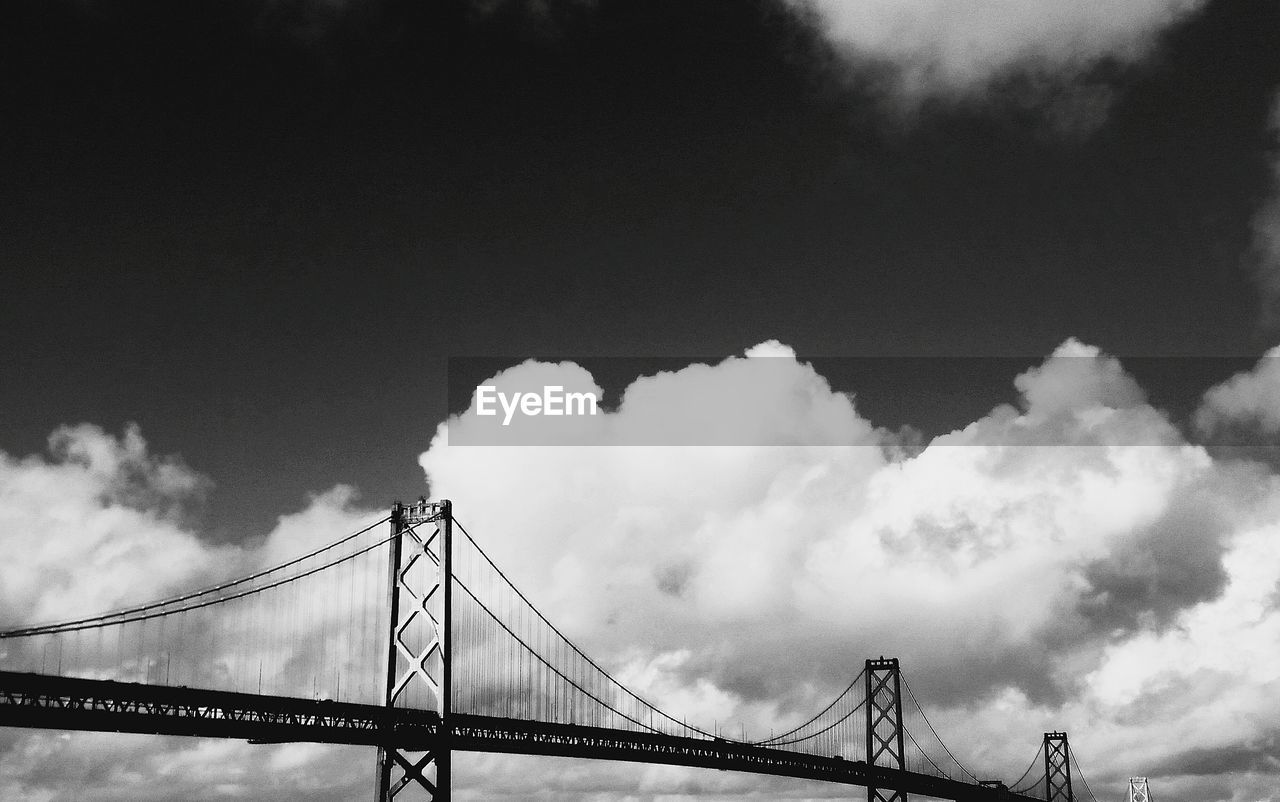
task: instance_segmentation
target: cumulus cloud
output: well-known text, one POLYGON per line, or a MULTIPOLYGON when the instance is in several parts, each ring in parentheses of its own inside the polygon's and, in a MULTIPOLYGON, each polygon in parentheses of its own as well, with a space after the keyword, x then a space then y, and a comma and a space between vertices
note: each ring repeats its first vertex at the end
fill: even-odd
POLYGON ((343 802, 357 797, 371 785, 371 779, 352 783, 350 766, 368 757, 366 749, 316 744, 253 745, 242 741, 193 739, 110 733, 63 733, 48 731, 22 731, 21 737, 0 756, 0 799, 36 802, 76 802, 90 798, 96 802, 132 802, 182 799, 197 802, 232 799, 303 800, 310 802, 343 802))
MULTIPOLYGON (((274 531, 240 545, 211 545, 185 523, 188 510, 212 484, 177 458, 152 455, 138 427, 130 425, 117 437, 92 424, 60 427, 50 436, 48 454, 16 458, 0 451, 0 596, 0 628, 81 617, 170 596, 264 568, 308 552, 377 519, 380 515, 357 505, 352 489, 340 486, 312 497, 304 509, 280 517, 274 531)), ((332 757, 343 750, 311 745, 251 746, 242 742, 209 742, 86 733, 51 733, 8 730, 0 734, 0 798, 50 800, 211 799, 260 794, 273 785, 315 800, 344 799, 369 781, 353 777, 332 757)), ((164 640, 161 621, 151 624, 152 638, 136 645, 138 655, 163 639, 173 651, 163 669, 173 683, 222 688, 249 663, 271 691, 307 697, 317 656, 350 649, 351 635, 342 628, 362 619, 340 600, 303 597, 295 607, 308 606, 313 614, 270 619, 253 616, 247 602, 205 609, 180 632, 173 626, 164 640), (178 662, 197 673, 178 677, 178 662)), ((51 644, 49 671, 143 680, 129 632, 125 636, 128 659, 95 668, 96 657, 80 657, 67 643, 51 644)), ((24 639, 0 641, 0 667, 24 669, 24 639)), ((95 655, 112 636, 79 653, 95 655)), ((346 696, 363 691, 350 680, 346 696)), ((369 679, 364 690, 372 693, 377 680, 369 679)), ((371 637, 377 655, 386 654, 371 637)), ((363 673, 349 665, 349 677, 363 673)), ((146 667, 158 668, 151 654, 146 667)))
POLYGON ((88 610, 105 610, 173 591, 191 580, 213 575, 220 552, 203 544, 181 525, 182 511, 209 486, 209 480, 173 459, 152 458, 136 425, 128 427, 119 439, 88 424, 58 428, 49 438, 50 459, 37 456, 17 459, 0 452, 0 487, 4 491, 0 509, 0 550, 20 558, 0 561, 0 622, 11 623, 67 617, 88 610))
MULTIPOLYGON (((1194 661, 1139 658, 1146 644, 1166 644, 1275 652, 1263 630, 1221 624, 1239 613, 1243 585, 1272 594, 1280 576, 1276 561, 1240 556, 1266 541, 1256 534, 1278 523, 1275 481, 1261 466, 1216 460, 1153 406, 1119 360, 1071 339, 1041 364, 1012 379, 1021 398, 907 456, 882 449, 875 424, 786 347, 772 341, 748 350, 746 357, 643 377, 626 390, 615 410, 592 423, 592 439, 566 446, 446 447, 446 438, 473 424, 473 409, 445 423, 421 461, 434 490, 454 500, 457 514, 543 609, 594 655, 661 704, 764 734, 811 711, 847 682, 868 655, 897 654, 950 731, 972 733, 969 759, 993 771, 1019 771, 1046 729, 1071 726, 1095 776, 1114 779, 1140 771, 1168 752, 1134 746, 1162 726, 1188 733, 1180 745, 1219 749, 1237 743, 1225 728, 1197 740, 1182 690, 1194 687, 1199 702, 1232 695, 1208 683, 1194 661), (758 446, 636 446, 638 432, 654 434, 719 425, 758 446), (1135 705, 1151 705, 1147 722, 1134 723, 1135 705)), ((1261 666, 1247 663, 1227 672, 1255 701, 1275 705, 1261 666)), ((556 377, 547 364, 527 363, 510 371, 537 371, 538 382, 556 377)), ((1252 615, 1266 627, 1280 624, 1273 605, 1252 615)), ((565 381, 588 381, 577 365, 559 365, 565 381)))
MULTIPOLYGON (((939 730, 964 761, 992 776, 1016 777, 1049 729, 1067 728, 1095 791, 1116 786, 1133 773, 1154 775, 1163 800, 1225 799, 1275 784, 1274 737, 1280 726, 1280 662, 1280 480, 1263 464, 1216 459, 1151 404, 1119 359, 1070 339, 1037 366, 1010 378, 1019 398, 908 453, 884 448, 881 429, 791 349, 773 340, 726 360, 638 378, 610 409, 572 432, 563 446, 465 446, 456 436, 477 423, 475 406, 444 423, 420 461, 437 496, 452 498, 459 519, 551 619, 627 685, 692 722, 758 737, 807 717, 846 684, 868 656, 896 655, 939 730), (707 427, 756 445, 635 445, 644 438, 707 427)), ((341 487, 318 495, 259 542, 213 549, 182 525, 174 508, 208 484, 178 462, 152 456, 133 429, 117 438, 92 427, 73 427, 56 434, 50 455, 0 460, 0 495, 7 552, 21 555, 4 576, 4 616, 21 622, 62 611, 29 577, 50 576, 105 606, 287 558, 377 517, 341 487), (128 554, 145 565, 121 585, 92 573, 59 577, 60 561, 32 534, 58 530, 57 521, 92 535, 75 543, 91 554, 128 554)), ((193 777, 182 793, 195 799, 276 789, 307 800, 337 798, 366 782, 324 773, 338 762, 373 758, 324 747, 267 747, 9 731, 0 745, 0 792, 29 799, 67 798, 65 788, 102 788, 106 798, 142 798, 156 778, 193 777)), ((494 799, 734 798, 765 787, 776 798, 820 799, 841 789, 666 767, 600 765, 505 756, 459 756, 456 779, 461 797, 494 799)), ((511 388, 527 380, 595 388, 591 374, 576 364, 528 361, 492 379, 511 388)), ((292 659, 305 661, 342 622, 323 618, 292 659)))
MULTIPOLYGON (((1280 611, 1275 603, 1275 592, 1280 583, 1280 515, 1275 477, 1257 475, 1254 485, 1269 492, 1239 516, 1239 524, 1221 561, 1226 584, 1216 597, 1185 609, 1176 626, 1162 631, 1148 630, 1109 645, 1103 659, 1088 679, 1089 699, 1106 717, 1101 739, 1085 748, 1100 750, 1110 744, 1119 759, 1132 766, 1152 766, 1161 773, 1162 798, 1196 798, 1197 775, 1212 774, 1243 787, 1250 783, 1246 772, 1264 768, 1274 776, 1276 764, 1265 760, 1277 726, 1274 716, 1260 711, 1280 710, 1280 675, 1276 666, 1275 644, 1280 643, 1280 611)), ((1083 724, 1091 714, 1083 702, 1069 716, 1083 724)))
POLYGON ((1204 395, 1202 403, 1195 416, 1196 426, 1203 434, 1210 435, 1226 430, 1243 428, 1265 435, 1280 435, 1280 346, 1268 351, 1252 370, 1239 373, 1224 382, 1209 389, 1204 395))
POLYGON ((912 106, 929 97, 969 98, 981 95, 993 85, 1020 76, 1036 95, 1056 95, 1055 115, 1098 121, 1110 99, 1105 85, 1080 80, 1104 60, 1125 64, 1137 62, 1153 49, 1161 32, 1200 9, 1204 0, 1136 0, 1120 3, 1097 0, 1065 4, 1048 0, 984 0, 980 2, 950 3, 927 0, 788 0, 789 4, 809 16, 865 82, 878 74, 894 96, 912 106))
POLYGON ((848 48, 852 57, 887 61, 898 69, 903 90, 910 93, 973 92, 1013 69, 1077 74, 1105 57, 1131 62, 1146 55, 1160 32, 1199 9, 1203 0, 1139 0, 1122 4, 1094 1, 1065 5, 1047 0, 990 0, 960 4, 938 3, 923 0, 870 0, 853 4, 836 0, 790 0, 793 4, 814 14, 834 43, 848 48))

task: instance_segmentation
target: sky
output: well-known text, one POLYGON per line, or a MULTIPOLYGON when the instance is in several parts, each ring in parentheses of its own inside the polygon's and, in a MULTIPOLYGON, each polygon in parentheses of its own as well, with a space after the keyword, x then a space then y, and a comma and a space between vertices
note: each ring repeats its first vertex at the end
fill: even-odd
MULTIPOLYGON (((1280 784, 1280 611, 1280 458, 1280 145, 1280 9, 1274 2, 1162 0, 1104 3, 781 0, 690 3, 673 0, 246 0, 191 3, 17 0, 0 26, 0 221, 0 543, 0 621, 21 624, 77 599, 92 610, 201 577, 221 563, 306 548, 301 519, 322 543, 420 493, 449 498, 523 588, 588 647, 660 696, 755 723, 803 682, 815 700, 873 652, 900 655, 945 732, 982 732, 969 758, 1015 776, 1042 731, 1065 727, 1096 792, 1119 798, 1128 776, 1147 775, 1161 800, 1271 800, 1280 784), (481 356, 501 382, 560 376, 602 391, 608 413, 586 448, 449 446, 475 420, 460 361, 481 356), (727 454, 699 439, 709 431, 741 445, 727 454)), ((129 799, 186 797, 344 799, 370 782, 340 770, 335 749, 7 731, 0 738, 0 797, 129 799)), ((459 787, 476 798, 655 799, 819 798, 832 790, 664 768, 476 757, 458 763, 459 787)))

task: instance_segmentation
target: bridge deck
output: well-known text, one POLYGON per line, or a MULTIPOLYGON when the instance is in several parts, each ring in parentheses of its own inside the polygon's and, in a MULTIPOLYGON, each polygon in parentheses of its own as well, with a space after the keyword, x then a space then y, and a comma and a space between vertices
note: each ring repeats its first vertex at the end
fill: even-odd
MULTIPOLYGON (((272 742, 315 742, 374 746, 392 740, 402 751, 431 745, 440 737, 441 719, 435 712, 338 702, 0 671, 0 726, 192 736, 272 742)), ((987 787, 843 759, 730 742, 574 725, 461 714, 450 716, 450 748, 456 751, 498 752, 666 764, 746 772, 890 789, 945 799, 1035 802, 1033 798, 987 787)))

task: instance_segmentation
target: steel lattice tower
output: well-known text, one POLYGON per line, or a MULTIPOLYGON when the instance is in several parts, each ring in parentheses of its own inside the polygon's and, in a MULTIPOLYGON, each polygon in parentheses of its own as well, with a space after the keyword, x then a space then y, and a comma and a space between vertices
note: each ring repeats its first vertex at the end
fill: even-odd
MULTIPOLYGON (((881 659, 867 660, 865 666, 866 690, 867 762, 869 766, 883 766, 900 770, 905 768, 901 703, 899 663, 897 658, 881 659)), ((867 802, 906 802, 906 793, 895 790, 886 795, 882 789, 869 784, 867 802)))
POLYGON ((1150 802, 1148 785, 1148 781, 1146 777, 1137 777, 1129 779, 1128 802, 1150 802))
POLYGON ((394 728, 390 726, 378 751, 377 801, 389 802, 412 784, 427 791, 434 802, 447 802, 450 798, 450 748, 447 737, 450 714, 450 667, 451 597, 452 513, 450 501, 428 502, 424 499, 410 505, 394 504, 391 514, 391 544, 389 566, 390 622, 385 707, 408 706, 433 708, 440 714, 440 727, 435 742, 422 752, 419 745, 404 750, 396 741, 394 728), (432 765, 435 769, 434 782, 427 775, 432 765), (398 767, 400 776, 392 778, 398 767))
POLYGON ((1050 732, 1044 734, 1044 750, 1046 797, 1047 802, 1073 802, 1069 754, 1069 745, 1066 732, 1050 732))

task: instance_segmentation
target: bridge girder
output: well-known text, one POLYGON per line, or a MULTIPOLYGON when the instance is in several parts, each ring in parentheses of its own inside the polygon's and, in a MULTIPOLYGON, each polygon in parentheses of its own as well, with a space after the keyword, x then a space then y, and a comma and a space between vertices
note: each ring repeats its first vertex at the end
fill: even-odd
POLYGON ((0 720, 5 726, 240 739, 265 743, 312 742, 376 746, 392 731, 404 759, 413 765, 412 753, 428 753, 444 737, 453 751, 523 754, 674 765, 867 786, 963 802, 1044 802, 1027 796, 918 773, 837 758, 725 741, 455 713, 444 733, 439 715, 433 711, 119 682, 0 672, 0 720))

